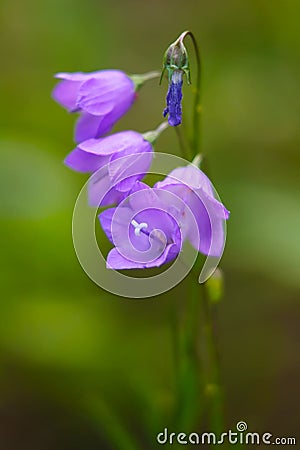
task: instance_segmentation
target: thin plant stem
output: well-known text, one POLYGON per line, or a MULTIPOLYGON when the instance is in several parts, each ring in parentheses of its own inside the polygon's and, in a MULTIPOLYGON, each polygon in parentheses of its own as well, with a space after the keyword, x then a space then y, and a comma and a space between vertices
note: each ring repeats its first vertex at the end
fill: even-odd
POLYGON ((200 327, 198 310, 199 304, 197 297, 190 295, 186 300, 187 303, 185 309, 180 301, 177 311, 178 312, 177 323, 177 378, 176 382, 177 400, 175 420, 175 430, 187 430, 196 425, 199 418, 199 411, 202 405, 199 378, 201 371, 199 367, 200 360, 197 356, 197 341, 194 337, 198 335, 199 326, 200 327))
POLYGON ((176 132, 180 147, 182 157, 185 159, 189 160, 190 156, 190 152, 188 147, 186 143, 181 129, 177 126, 178 127, 174 127, 176 132))
POLYGON ((97 427, 105 436, 108 442, 112 443, 114 450, 140 450, 140 444, 131 433, 110 406, 101 399, 97 398, 94 394, 83 398, 82 405, 87 414, 97 427))
MULTIPOLYGON (((174 414, 174 430, 192 430, 195 425, 199 427, 200 420, 206 412, 206 419, 205 424, 209 427, 207 431, 216 433, 218 435, 224 432, 223 401, 223 396, 220 384, 219 368, 213 322, 212 300, 205 284, 199 284, 197 275, 195 278, 195 270, 192 270, 187 280, 187 289, 188 295, 183 304, 181 298, 177 308, 177 319, 174 329, 174 345, 176 365, 176 404, 174 414)), ((191 160, 197 165, 200 159, 200 126, 201 110, 200 99, 201 69, 200 52, 194 35, 189 31, 184 31, 177 40, 182 42, 187 36, 191 38, 195 51, 197 70, 193 110, 193 119, 192 134, 189 147, 187 146, 181 131, 177 126, 176 131, 183 157, 192 156, 191 160)), ((196 264, 200 262, 200 257, 196 264)))
POLYGON ((177 310, 177 317, 175 323, 174 343, 176 351, 175 356, 177 369, 176 390, 176 405, 174 421, 174 431, 183 430, 187 431, 196 429, 202 418, 206 416, 207 432, 213 432, 219 437, 224 430, 223 394, 220 379, 218 357, 214 331, 213 306, 205 286, 198 283, 196 274, 193 269, 188 277, 189 295, 185 298, 186 305, 178 301, 177 310))
POLYGON ((218 359, 217 348, 214 331, 213 314, 213 306, 208 294, 205 284, 199 285, 201 292, 201 296, 203 308, 203 342, 205 346, 205 380, 204 393, 207 399, 209 414, 209 420, 211 431, 220 434, 224 431, 224 425, 223 396, 222 389, 220 384, 219 363, 218 359))
MULTIPOLYGON (((194 420, 199 419, 206 405, 209 430, 218 434, 224 432, 223 402, 223 396, 220 384, 219 369, 213 323, 212 303, 205 285, 198 284, 198 279, 191 274, 189 282, 189 297, 185 309, 185 318, 179 317, 181 324, 181 334, 179 338, 179 356, 181 360, 178 375, 179 380, 177 393, 178 397, 178 405, 181 409, 181 414, 177 418, 177 426, 192 426, 194 420), (191 391, 194 396, 194 403, 191 403, 191 391), (192 406, 196 404, 198 409, 194 411, 192 406)), ((193 112, 193 126, 191 144, 193 158, 200 153, 200 117, 201 113, 200 98, 201 68, 199 48, 193 34, 188 31, 184 31, 179 38, 183 41, 186 36, 190 36, 195 50, 197 67, 197 73, 193 112)))
POLYGON ((189 36, 191 39, 194 47, 196 59, 197 71, 195 93, 194 99, 193 114, 193 122, 192 143, 192 147, 194 151, 194 157, 200 150, 200 124, 201 114, 202 110, 200 102, 201 75, 201 64, 200 53, 198 45, 193 33, 189 31, 186 31, 181 34, 180 39, 183 41, 186 36, 189 36))
MULTIPOLYGON (((204 383, 204 394, 207 400, 209 413, 209 424, 211 431, 218 433, 224 432, 223 401, 219 378, 219 368, 213 324, 212 307, 205 284, 199 285, 195 279, 191 288, 191 296, 196 296, 199 302, 201 302, 202 328, 201 338, 202 342, 202 362, 201 367, 203 371, 204 383)), ((182 41, 187 35, 192 39, 196 57, 197 70, 196 85, 194 100, 193 119, 193 126, 192 145, 194 156, 200 153, 200 119, 201 113, 200 96, 201 74, 201 67, 200 54, 197 42, 194 36, 191 32, 187 31, 181 34, 182 41)))

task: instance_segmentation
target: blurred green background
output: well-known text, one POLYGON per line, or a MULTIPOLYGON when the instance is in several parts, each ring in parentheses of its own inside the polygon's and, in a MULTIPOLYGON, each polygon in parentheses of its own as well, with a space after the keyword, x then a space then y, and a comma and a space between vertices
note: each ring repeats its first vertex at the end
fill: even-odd
MULTIPOLYGON (((218 307, 217 333, 226 403, 226 424, 233 429, 239 420, 245 420, 252 431, 268 431, 277 436, 295 436, 299 429, 300 368, 299 345, 300 240, 299 175, 300 102, 299 65, 300 31, 300 3, 296 0, 209 0, 122 1, 106 2, 99 0, 1 0, 0 142, 1 282, 0 339, 0 447, 6 450, 32 450, 115 449, 110 433, 122 433, 123 422, 144 449, 156 447, 146 437, 150 429, 160 431, 165 427, 164 414, 172 401, 173 365, 170 314, 176 303, 185 301, 183 285, 158 298, 134 300, 109 295, 91 282, 79 265, 72 245, 71 222, 73 207, 78 193, 86 178, 65 168, 61 162, 74 145, 72 141, 74 118, 52 101, 50 95, 55 82, 52 75, 59 71, 90 71, 105 68, 119 68, 131 73, 160 70, 163 51, 184 29, 192 30, 200 43, 203 65, 203 150, 207 156, 214 184, 231 214, 226 250, 221 264, 225 275, 225 298, 218 307)), ((155 79, 143 87, 133 108, 117 125, 116 130, 132 128, 141 131, 152 129, 160 122, 167 88, 166 82, 159 88, 155 79)), ((167 130, 158 142, 157 150, 179 154, 174 130, 167 130)), ((184 105, 188 106, 191 90, 185 86, 184 105)))

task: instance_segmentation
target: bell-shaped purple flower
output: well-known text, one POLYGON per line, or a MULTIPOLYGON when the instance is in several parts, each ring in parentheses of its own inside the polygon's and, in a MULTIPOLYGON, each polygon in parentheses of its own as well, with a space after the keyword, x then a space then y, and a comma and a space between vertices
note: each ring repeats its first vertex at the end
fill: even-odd
POLYGON ((160 197, 163 200, 163 191, 170 192, 176 195, 175 199, 172 203, 173 208, 172 211, 179 223, 183 234, 183 239, 188 239, 196 249, 206 255, 213 256, 220 256, 224 248, 225 240, 224 225, 224 221, 229 218, 229 211, 215 198, 213 187, 208 177, 199 169, 191 164, 185 167, 180 167, 172 171, 163 181, 156 183, 155 187, 161 192, 160 197))
POLYGON ((168 120, 169 125, 173 126, 177 126, 181 124, 182 114, 182 108, 181 103, 182 97, 183 71, 181 70, 174 70, 171 76, 171 80, 170 82, 166 99, 167 103, 167 107, 165 109, 163 113, 164 117, 169 113, 168 120))
POLYGON ((124 131, 99 139, 90 139, 80 143, 77 146, 65 159, 65 164, 72 169, 81 172, 94 173, 89 182, 89 201, 92 206, 105 206, 120 202, 128 193, 132 188, 137 180, 141 180, 145 175, 149 169, 152 162, 153 154, 153 149, 151 144, 148 140, 144 139, 143 135, 134 131, 124 131))
POLYGON ((107 268, 118 270, 125 269, 158 267, 175 259, 181 249, 182 240, 180 228, 172 215, 168 210, 165 203, 160 200, 155 190, 137 181, 129 198, 120 203, 118 207, 109 209, 101 213, 99 217, 102 227, 110 241, 113 243, 114 247, 109 253, 107 259, 107 268))
POLYGON ((135 85, 131 78, 121 71, 117 70, 104 70, 88 73, 58 73, 55 77, 64 80, 57 84, 53 91, 53 98, 70 112, 80 112, 80 116, 77 122, 75 132, 75 142, 81 142, 90 138, 97 138, 106 134, 111 130, 114 125, 129 109, 133 103, 135 98, 135 85))

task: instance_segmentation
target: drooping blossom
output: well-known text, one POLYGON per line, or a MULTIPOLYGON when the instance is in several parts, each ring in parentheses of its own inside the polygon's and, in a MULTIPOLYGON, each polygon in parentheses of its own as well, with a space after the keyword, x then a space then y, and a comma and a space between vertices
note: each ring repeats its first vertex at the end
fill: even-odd
POLYGON ((59 73, 54 76, 62 80, 54 88, 52 95, 54 99, 70 112, 79 112, 80 116, 77 122, 75 132, 75 141, 80 142, 92 138, 97 138, 106 134, 111 130, 114 125, 129 109, 133 103, 135 98, 135 85, 132 79, 123 72, 118 70, 103 70, 87 73, 78 72, 76 73, 59 73))
POLYGON ((105 206, 120 202, 131 190, 136 181, 142 179, 150 168, 153 156, 153 148, 150 142, 144 138, 143 134, 133 131, 124 131, 99 139, 90 139, 80 143, 77 146, 65 159, 65 164, 72 169, 81 172, 94 173, 89 182, 89 203, 94 206, 105 206))
POLYGON ((183 76, 185 73, 188 84, 190 84, 190 71, 188 54, 185 46, 183 42, 187 32, 184 32, 168 47, 164 55, 163 64, 163 70, 161 76, 161 81, 165 71, 167 69, 169 86, 166 99, 167 107, 165 108, 163 114, 165 118, 168 113, 168 122, 170 126, 177 126, 181 124, 182 118, 182 105, 181 107, 183 76))
POLYGON ((174 70, 171 76, 171 80, 169 84, 168 92, 166 97, 167 107, 165 108, 163 114, 165 118, 168 113, 168 122, 170 126, 177 126, 181 124, 182 114, 182 108, 181 103, 182 97, 183 71, 181 70, 174 70))
POLYGON ((197 250, 206 255, 213 256, 221 256, 225 242, 224 223, 229 217, 229 211, 215 198, 213 188, 209 179, 199 168, 192 164, 185 167, 180 167, 173 170, 163 181, 156 183, 154 187, 158 189, 161 193, 159 198, 163 198, 163 191, 172 192, 176 197, 174 198, 172 211, 179 223, 183 234, 183 239, 188 239, 197 250))
POLYGON ((169 211, 165 203, 161 201, 155 190, 140 182, 136 182, 131 194, 128 199, 123 200, 117 207, 108 209, 100 214, 99 217, 102 227, 110 241, 113 243, 114 247, 109 253, 107 259, 107 268, 117 270, 126 269, 158 267, 175 259, 180 251, 182 242, 181 232, 177 222, 169 211))

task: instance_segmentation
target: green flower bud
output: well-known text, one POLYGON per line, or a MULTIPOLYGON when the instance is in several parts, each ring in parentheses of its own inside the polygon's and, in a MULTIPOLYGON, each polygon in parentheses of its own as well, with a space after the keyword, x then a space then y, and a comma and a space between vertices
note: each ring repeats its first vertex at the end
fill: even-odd
POLYGON ((172 75, 175 70, 184 72, 186 75, 188 84, 191 84, 190 77, 190 71, 188 54, 186 48, 183 43, 184 32, 176 41, 169 46, 164 55, 163 62, 163 68, 160 81, 161 82, 163 75, 166 69, 168 72, 168 79, 171 83, 172 75))

